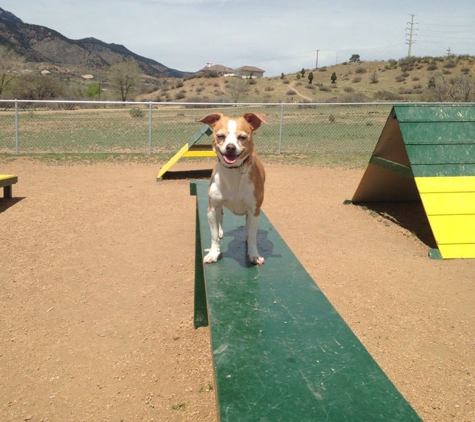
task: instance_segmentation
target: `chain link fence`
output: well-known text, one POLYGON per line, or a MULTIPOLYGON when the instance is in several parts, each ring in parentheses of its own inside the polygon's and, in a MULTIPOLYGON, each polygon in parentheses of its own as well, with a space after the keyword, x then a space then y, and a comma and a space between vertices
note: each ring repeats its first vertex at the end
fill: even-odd
MULTIPOLYGON (((151 103, 137 102, 96 102, 0 100, 0 154, 73 153, 112 153, 173 154, 194 136, 202 124, 197 121, 209 113, 220 112, 237 117, 247 112, 265 113, 269 124, 262 125, 255 135, 255 141, 260 154, 316 154, 341 157, 348 156, 363 157, 367 160, 374 148, 391 109, 391 103, 338 104, 303 103, 267 104, 151 103)), ((198 143, 210 143, 209 137, 204 135, 198 143)))

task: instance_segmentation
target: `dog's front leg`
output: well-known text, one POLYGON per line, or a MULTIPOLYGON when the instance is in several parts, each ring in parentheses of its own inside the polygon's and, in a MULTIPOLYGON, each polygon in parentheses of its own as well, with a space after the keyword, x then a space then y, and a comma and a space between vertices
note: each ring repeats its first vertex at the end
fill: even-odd
POLYGON ((209 253, 203 258, 203 263, 213 263, 217 261, 219 257, 220 253, 220 237, 222 237, 222 230, 221 226, 223 213, 222 206, 215 207, 211 205, 207 213, 211 234, 211 247, 209 253))
POLYGON ((246 216, 246 229, 247 239, 248 253, 250 261, 254 264, 261 265, 265 263, 265 258, 261 256, 258 251, 257 244, 257 234, 259 222, 259 215, 255 216, 251 211, 246 216))

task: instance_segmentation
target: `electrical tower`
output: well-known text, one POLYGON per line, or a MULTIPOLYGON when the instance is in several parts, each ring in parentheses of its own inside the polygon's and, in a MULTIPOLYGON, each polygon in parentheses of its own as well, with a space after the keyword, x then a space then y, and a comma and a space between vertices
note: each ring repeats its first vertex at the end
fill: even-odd
POLYGON ((415 14, 411 14, 408 16, 411 16, 411 21, 406 23, 410 26, 406 27, 406 31, 409 31, 409 33, 406 32, 406 37, 408 37, 408 39, 406 39, 406 44, 408 44, 408 57, 411 57, 412 44, 416 43, 415 42, 414 37, 415 36, 414 31, 415 31, 414 26, 418 23, 414 23, 414 20, 415 14))

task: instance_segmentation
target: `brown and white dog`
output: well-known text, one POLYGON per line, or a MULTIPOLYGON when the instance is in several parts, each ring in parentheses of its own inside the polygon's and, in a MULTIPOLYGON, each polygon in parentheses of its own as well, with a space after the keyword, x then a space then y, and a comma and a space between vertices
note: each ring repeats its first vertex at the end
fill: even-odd
POLYGON ((236 215, 246 215, 246 230, 248 253, 251 263, 259 265, 264 264, 265 259, 259 254, 257 246, 257 234, 261 207, 264 197, 264 191, 265 173, 264 168, 254 149, 253 140, 253 132, 260 127, 261 123, 266 123, 265 115, 252 113, 247 113, 238 118, 231 118, 218 113, 205 116, 200 121, 210 126, 213 131, 213 146, 218 158, 216 166, 212 174, 208 191, 209 197, 208 217, 211 233, 211 247, 209 252, 204 258, 203 263, 212 263, 218 260, 220 253, 220 240, 223 236, 223 205, 236 215))

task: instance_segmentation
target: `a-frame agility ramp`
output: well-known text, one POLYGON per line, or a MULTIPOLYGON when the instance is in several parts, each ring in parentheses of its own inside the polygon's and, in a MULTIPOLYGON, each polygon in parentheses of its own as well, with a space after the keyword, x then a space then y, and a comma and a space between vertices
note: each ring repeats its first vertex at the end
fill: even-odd
POLYGON ((379 201, 421 200, 439 250, 431 250, 429 255, 434 258, 475 258, 475 104, 459 105, 406 104, 393 106, 366 170, 352 199, 352 203, 379 201))
POLYGON ((203 135, 211 135, 212 131, 210 127, 206 125, 202 125, 202 126, 187 143, 185 143, 181 149, 171 158, 169 160, 165 165, 161 167, 157 176, 157 181, 162 180, 164 174, 169 171, 172 166, 183 157, 193 158, 206 157, 215 157, 216 155, 211 144, 197 144, 203 135))

